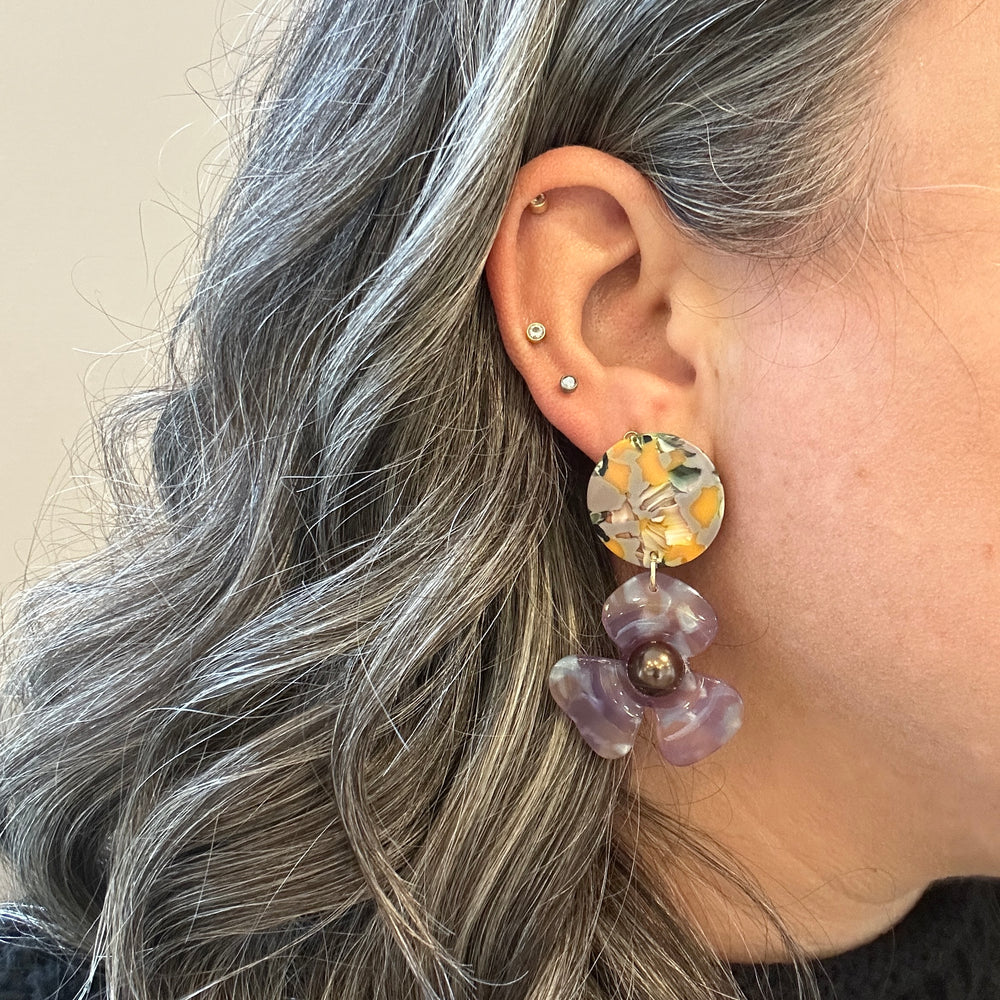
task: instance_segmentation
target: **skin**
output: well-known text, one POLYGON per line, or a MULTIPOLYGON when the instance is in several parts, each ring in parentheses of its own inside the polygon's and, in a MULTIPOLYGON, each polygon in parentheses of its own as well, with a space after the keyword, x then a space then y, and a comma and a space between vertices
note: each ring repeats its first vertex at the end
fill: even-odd
MULTIPOLYGON (((521 169, 486 269, 506 349, 546 417, 594 461, 628 430, 671 432, 691 440, 712 456, 726 487, 726 519, 710 551, 673 572, 709 598, 720 618, 719 638, 692 666, 737 688, 745 702, 745 723, 731 742, 696 766, 665 765, 643 729, 632 756, 632 776, 644 796, 682 815, 749 866, 808 953, 824 958, 870 941, 902 919, 933 880, 949 876, 1000 876, 1000 669, 998 548, 1000 525, 1000 1, 937 0, 918 4, 897 27, 878 78, 885 160, 868 202, 868 232, 860 253, 834 247, 808 264, 781 265, 705 250, 673 223, 655 189, 632 167, 597 150, 574 146, 547 151, 521 169), (523 329, 537 319, 549 330, 541 344, 527 342, 523 329), (541 190, 549 196, 548 212, 534 216, 526 205, 541 190), (571 394, 557 384, 569 372, 580 382, 571 394)), ((787 956, 758 919, 740 909, 724 886, 711 893, 700 887, 684 896, 712 948, 729 961, 777 961, 787 956)), ((611 556, 620 582, 642 571, 611 556)))

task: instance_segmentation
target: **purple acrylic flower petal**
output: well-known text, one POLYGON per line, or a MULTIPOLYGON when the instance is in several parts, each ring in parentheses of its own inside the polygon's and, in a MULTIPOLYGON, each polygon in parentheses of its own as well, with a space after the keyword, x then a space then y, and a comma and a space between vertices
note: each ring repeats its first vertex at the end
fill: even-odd
POLYGON ((652 709, 656 717, 656 742, 662 756, 669 763, 680 766, 694 763, 713 753, 732 738, 743 723, 743 701, 737 691, 723 681, 688 671, 676 690, 657 699, 657 705, 652 709))
POLYGON ((631 750, 642 718, 642 709, 635 701, 624 673, 624 664, 617 660, 598 657, 580 657, 571 654, 554 663, 549 676, 549 687, 554 698, 576 725, 582 737, 598 755, 607 758, 621 757, 631 750))
POLYGON ((625 661, 641 645, 654 640, 666 641, 685 657, 689 657, 707 648, 715 638, 718 626, 716 616, 710 604, 696 590, 676 579, 665 575, 657 576, 657 591, 650 590, 648 574, 641 573, 632 577, 612 593, 605 602, 602 617, 606 631, 620 649, 625 661))

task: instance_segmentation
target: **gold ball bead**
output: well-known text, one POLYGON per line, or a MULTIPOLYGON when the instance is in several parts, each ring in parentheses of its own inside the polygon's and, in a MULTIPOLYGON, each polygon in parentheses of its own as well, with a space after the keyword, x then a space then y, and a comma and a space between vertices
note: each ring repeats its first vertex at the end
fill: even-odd
POLYGON ((535 214, 540 214, 546 211, 547 207, 547 202, 546 195, 543 193, 537 196, 529 202, 529 209, 535 214))
POLYGON ((657 695, 666 693, 676 688, 682 677, 686 666, 682 654, 665 642, 652 641, 642 646, 630 655, 627 665, 627 672, 629 679, 639 692, 649 695, 657 695))

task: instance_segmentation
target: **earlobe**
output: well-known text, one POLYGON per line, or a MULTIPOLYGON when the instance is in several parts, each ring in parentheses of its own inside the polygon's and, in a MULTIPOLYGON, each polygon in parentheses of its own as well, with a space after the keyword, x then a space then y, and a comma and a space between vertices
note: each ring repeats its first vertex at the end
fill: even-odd
POLYGON ((583 147, 564 147, 548 151, 521 167, 486 265, 486 274, 505 348, 546 418, 594 461, 628 431, 674 433, 710 450, 714 415, 704 408, 717 397, 703 381, 716 375, 712 355, 716 339, 713 318, 700 308, 699 276, 688 265, 696 250, 673 223, 656 188, 628 163, 600 151, 583 147))

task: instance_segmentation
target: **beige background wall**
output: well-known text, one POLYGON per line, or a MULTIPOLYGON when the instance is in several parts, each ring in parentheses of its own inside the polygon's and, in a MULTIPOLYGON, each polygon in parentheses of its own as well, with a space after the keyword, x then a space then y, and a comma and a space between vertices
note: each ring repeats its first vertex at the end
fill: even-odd
POLYGON ((67 453, 77 439, 88 445, 88 409, 140 378, 149 361, 143 351, 160 322, 159 298, 173 278, 198 205, 198 167, 207 156, 218 156, 224 133, 192 88, 208 91, 225 76, 221 45, 245 30, 247 4, 221 6, 216 0, 86 0, 5 0, 0 6, 0 210, 4 226, 0 249, 0 478, 0 587, 5 598, 17 586, 27 559, 42 565, 70 554, 56 519, 80 506, 67 453))
MULTIPOLYGON (((66 544, 72 536, 59 522, 64 516, 86 525, 86 505, 71 476, 86 471, 67 457, 77 442, 89 451, 88 413, 151 371, 145 348, 162 328, 160 299, 174 280, 199 207, 199 165, 223 155, 225 132, 191 87, 207 93, 227 79, 223 48, 246 33, 248 5, 210 0, 86 0, 2 0, 0 10, 0 218, 0 596, 7 598, 17 589, 28 559, 34 576, 52 562, 91 547, 66 544)), ((0 899, 16 897, 16 889, 0 870, 0 899)))

